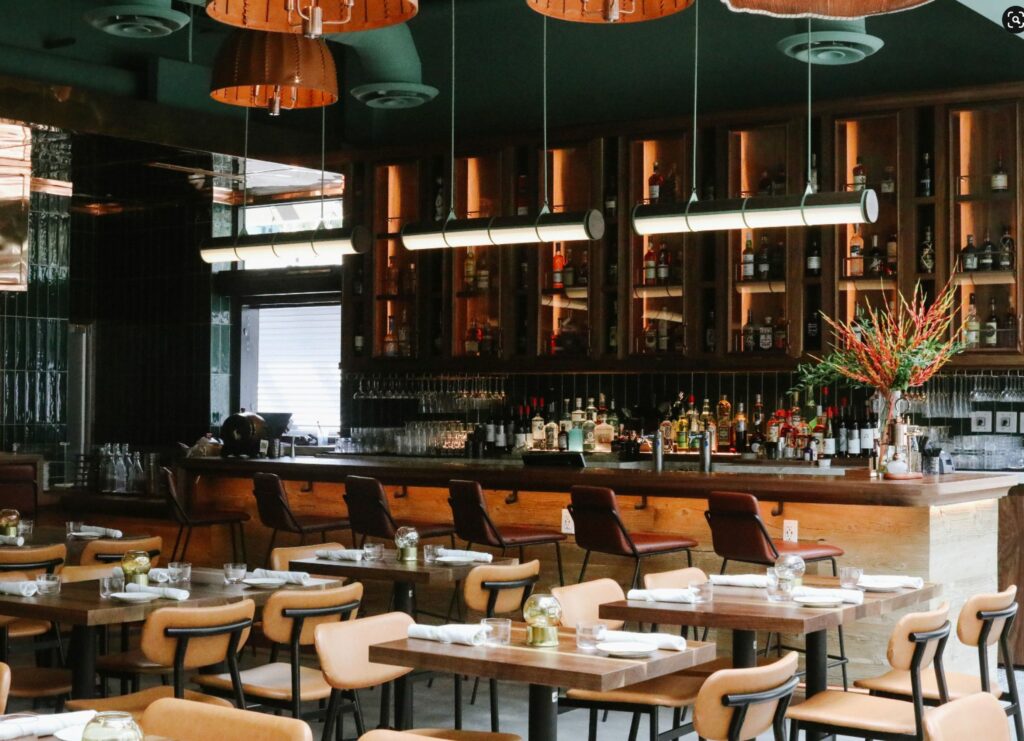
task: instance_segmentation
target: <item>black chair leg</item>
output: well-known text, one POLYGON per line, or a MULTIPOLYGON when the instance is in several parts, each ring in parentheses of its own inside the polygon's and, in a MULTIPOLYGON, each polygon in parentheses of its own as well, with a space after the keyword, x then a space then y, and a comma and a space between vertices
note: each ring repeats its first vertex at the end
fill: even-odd
POLYGON ((841 624, 838 628, 839 653, 842 660, 841 666, 841 671, 844 691, 849 691, 848 674, 848 666, 847 657, 845 649, 845 642, 843 626, 841 624))
POLYGON ((171 552, 171 560, 177 560, 176 558, 177 550, 181 540, 184 528, 184 525, 179 525, 179 529, 178 529, 175 542, 171 552))
POLYGON ((470 705, 475 705, 477 697, 480 682, 480 678, 476 677, 473 684, 473 688, 471 692, 470 705))
POLYGON ((341 691, 336 689, 332 689, 330 695, 324 726, 322 737, 322 741, 330 741, 333 734, 335 725, 339 711, 339 706, 341 691))
POLYGON ((582 563, 580 572, 578 580, 578 583, 582 583, 584 578, 591 552, 589 550, 585 552, 584 559, 582 563))
POLYGON ((598 712, 596 708, 590 708, 589 713, 588 741, 597 741, 597 734, 598 712))
POLYGON ((271 537, 268 546, 266 556, 264 560, 264 566, 269 568, 270 562, 271 553, 272 553, 277 534, 277 530, 273 529, 271 537))
POLYGON ((649 735, 650 741, 658 741, 659 735, 658 724, 659 718, 659 708, 655 706, 650 709, 650 731, 649 729, 650 737, 649 735))
POLYGON ((637 741, 641 716, 641 712, 634 712, 631 723, 629 734, 629 741, 637 741))
POLYGON ((180 555, 180 559, 184 561, 190 541, 193 529, 191 526, 188 526, 185 538, 180 555))
POLYGON ((462 730, 463 723, 462 712, 462 676, 458 674, 453 675, 454 695, 454 726, 455 730, 462 730))
POLYGON ((693 560, 692 551, 689 549, 686 550, 687 555, 688 567, 692 567, 693 565, 693 560))
POLYGON ((554 544, 556 553, 556 557, 558 569, 560 587, 565 585, 561 551, 560 550, 560 544, 557 540, 554 544))
POLYGON ((386 728, 390 727, 390 716, 391 694, 392 684, 389 682, 381 686, 380 708, 379 717, 378 728, 386 728))
POLYGON ((722 565, 720 570, 720 574, 724 574, 726 570, 728 562, 728 559, 723 559, 722 565))
POLYGON ((352 694, 354 710, 354 716, 357 732, 357 737, 362 737, 365 733, 365 725, 360 700, 357 692, 353 690, 352 694))
POLYGON ((499 732, 499 709, 498 686, 496 680, 490 678, 489 684, 491 723, 491 730, 494 734, 499 732))
POLYGON ((799 723, 794 720, 790 720, 790 741, 799 741, 799 723))

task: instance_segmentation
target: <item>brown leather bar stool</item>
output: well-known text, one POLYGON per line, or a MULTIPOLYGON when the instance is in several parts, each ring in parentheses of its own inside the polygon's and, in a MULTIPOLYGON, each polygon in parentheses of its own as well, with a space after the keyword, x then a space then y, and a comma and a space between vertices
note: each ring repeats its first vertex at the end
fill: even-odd
POLYGON ((568 508, 575 524, 575 537, 577 545, 586 550, 578 581, 583 581, 591 552, 635 559, 632 589, 638 585, 643 558, 686 551, 688 565, 692 566, 692 549, 698 545, 697 541, 685 536, 662 533, 638 532, 631 533, 622 521, 614 491, 610 488, 589 486, 573 486, 571 492, 571 503, 568 508))
POLYGON ((290 532, 299 535, 301 544, 305 544, 308 535, 319 533, 326 543, 326 532, 349 529, 349 521, 343 518, 295 514, 290 506, 287 493, 279 477, 275 474, 258 473, 253 476, 254 486, 253 492, 256 499, 261 523, 272 530, 272 534, 264 563, 268 563, 278 531, 290 532))
POLYGON ((964 741, 964 739, 984 739, 984 741, 1010 741, 1011 737, 999 701, 989 694, 981 693, 967 696, 950 702, 926 713, 924 723, 926 738, 930 741, 964 741))
POLYGON ((455 544, 455 527, 448 523, 410 519, 397 519, 392 516, 385 490, 377 479, 359 476, 347 476, 345 480, 345 489, 344 500, 347 504, 349 517, 355 546, 357 535, 361 537, 359 547, 370 537, 393 541, 398 527, 415 527, 421 540, 442 537, 450 537, 453 549, 455 544))
POLYGON ((167 486, 168 498, 174 518, 179 523, 179 528, 169 561, 185 560, 193 529, 199 527, 228 526, 232 542, 232 558, 237 561, 240 546, 242 562, 248 562, 244 533, 243 523, 250 520, 249 514, 243 511, 223 510, 195 510, 190 512, 180 497, 177 489, 175 476, 172 470, 166 467, 161 468, 167 486), (184 544, 180 542, 184 534, 184 544), (181 553, 177 552, 180 543, 181 553), (236 544, 236 529, 238 541, 236 544))
POLYGON ((565 535, 553 529, 529 525, 495 525, 489 515, 481 486, 477 481, 453 480, 449 483, 449 502, 452 512, 456 535, 466 541, 468 547, 478 544, 501 549, 502 555, 510 548, 519 547, 519 561, 525 561, 524 550, 526 546, 554 545, 558 567, 559 583, 565 585, 560 544, 566 539, 565 535))
POLYGON ((24 519, 34 519, 36 515, 38 506, 38 485, 36 480, 37 472, 36 466, 32 464, 13 464, 0 466, 0 508, 16 508, 24 519))

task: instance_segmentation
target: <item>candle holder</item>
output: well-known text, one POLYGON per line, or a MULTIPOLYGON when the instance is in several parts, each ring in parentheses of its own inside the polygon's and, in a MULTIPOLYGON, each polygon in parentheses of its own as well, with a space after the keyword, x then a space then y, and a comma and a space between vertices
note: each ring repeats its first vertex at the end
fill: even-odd
POLYGON ((4 509, 0 511, 0 532, 4 535, 13 537, 18 535, 18 526, 21 520, 19 511, 15 509, 4 509))
POLYGON ((131 550, 126 552, 122 558, 121 565, 124 577, 126 583, 130 582, 144 586, 148 586, 148 575, 152 565, 148 552, 140 550, 131 550))
POLYGON ((559 645, 558 628, 561 623, 562 609, 560 603, 552 594, 533 594, 525 603, 523 609, 523 617, 527 624, 527 645, 534 647, 555 647, 559 645))
POLYGON ((780 556, 775 563, 775 571, 780 580, 790 580, 794 587, 802 586, 802 579, 806 571, 806 564, 803 558, 798 555, 791 553, 787 553, 780 556))
POLYGON ((395 544, 398 550, 398 560, 405 562, 415 562, 417 559, 417 548, 419 541, 419 535, 417 531, 414 527, 401 527, 396 531, 395 540, 395 544))

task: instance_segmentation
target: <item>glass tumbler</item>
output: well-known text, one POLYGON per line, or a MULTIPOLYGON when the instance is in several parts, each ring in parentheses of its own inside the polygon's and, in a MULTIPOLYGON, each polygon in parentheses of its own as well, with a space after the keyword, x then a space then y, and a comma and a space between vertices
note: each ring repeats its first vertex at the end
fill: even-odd
POLYGON ((168 564, 168 574, 169 580, 172 585, 188 585, 191 580, 191 571, 192 565, 188 562, 172 562, 168 564))
POLYGON ((577 623, 576 634, 576 638, 577 648, 584 651, 594 651, 599 643, 604 640, 607 628, 605 624, 601 622, 594 622, 582 621, 577 623))
POLYGON ((247 565, 243 563, 225 563, 223 566, 224 579, 226 584, 238 584, 246 577, 247 569, 247 565))
POLYGON ((790 578, 780 578, 774 567, 766 569, 767 580, 768 578, 767 595, 768 600, 774 602, 780 602, 789 601, 791 597, 793 586, 793 580, 790 578))
POLYGON ((61 585, 61 578, 59 574, 39 574, 36 578, 36 583, 39 595, 55 595, 60 593, 61 585))
POLYGON ((712 582, 709 581, 693 585, 695 596, 694 602, 697 604, 702 604, 711 603, 713 600, 713 586, 712 582))
POLYGON ((510 644, 511 638, 511 619, 505 618, 483 618, 480 623, 487 629, 487 638, 484 645, 497 646, 505 646, 510 644))
POLYGON ((856 589, 863 574, 863 568, 848 566, 844 566, 840 568, 839 575, 841 587, 847 589, 856 589))

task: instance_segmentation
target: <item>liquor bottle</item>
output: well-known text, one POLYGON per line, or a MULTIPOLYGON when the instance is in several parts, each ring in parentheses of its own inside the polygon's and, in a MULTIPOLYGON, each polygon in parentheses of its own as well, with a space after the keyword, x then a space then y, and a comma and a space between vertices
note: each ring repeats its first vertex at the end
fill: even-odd
POLYGON ((1009 179, 1008 172, 1004 164, 1001 152, 997 158, 996 164, 991 176, 991 192, 1004 192, 1008 191, 1009 183, 1009 179))
POLYGON ((980 337, 980 326, 976 303, 976 294, 971 292, 969 302, 968 313, 965 322, 965 343, 970 350, 979 347, 980 337))
POLYGON ((385 357, 394 357, 398 355, 398 346, 393 314, 387 317, 387 329, 384 339, 383 352, 385 357))
POLYGON ((858 156, 856 159, 856 163, 852 171, 853 179, 853 191, 861 191, 866 188, 867 180, 867 175, 862 156, 858 156))
POLYGON ((742 327, 743 352, 753 352, 756 348, 757 340, 756 336, 757 332, 756 328, 752 320, 752 310, 748 310, 747 323, 742 327))
POLYGON ((890 233, 886 245, 885 249, 886 259, 886 273, 891 276, 896 276, 898 269, 898 243, 895 231, 890 233))
POLYGON ((473 290, 476 286, 476 259, 475 252, 473 247, 468 247, 464 256, 463 269, 463 281, 465 290, 473 290))
POLYGON ((612 301, 612 306, 609 318, 607 345, 609 352, 613 354, 617 352, 618 348, 618 306, 617 299, 612 301))
POLYGON ((925 233, 924 238, 918 249, 918 268, 921 273, 926 274, 933 274, 935 267, 935 253, 932 235, 932 227, 929 225, 925 227, 925 233))
POLYGON ((643 285, 655 285, 657 276, 657 264, 658 256, 654 249, 653 242, 650 242, 647 250, 644 254, 643 261, 643 285))
POLYGON ((589 397, 587 407, 585 411, 585 418, 582 424, 583 436, 583 444, 584 452, 595 452, 596 446, 596 440, 595 436, 596 426, 596 410, 593 397, 589 397))
POLYGON ((986 347, 993 348, 998 346, 999 328, 999 318, 996 311, 996 302, 994 297, 990 299, 990 314, 984 326, 983 337, 983 342, 986 347))
POLYGON ((858 225, 855 225, 853 235, 850 239, 849 244, 849 258, 847 262, 847 266, 848 276, 853 278, 862 277, 864 273, 864 241, 858 225))
POLYGON ((581 427, 586 415, 582 403, 582 398, 578 396, 575 400, 575 406, 570 416, 572 427, 581 427))
POLYGON ((758 252, 756 256, 756 275, 759 280, 766 280, 770 279, 771 262, 770 247, 767 235, 762 235, 762 237, 758 252))
POLYGON ((559 419, 559 429, 562 431, 568 431, 572 426, 572 419, 570 409, 570 399, 568 398, 563 399, 561 415, 559 419))
POLYGON ((837 437, 837 452, 840 457, 846 457, 848 453, 848 433, 846 425, 845 412, 845 400, 844 398, 842 408, 844 412, 840 417, 839 427, 837 437))
POLYGON ((880 192, 884 194, 894 194, 896 189, 895 174, 895 170, 894 166, 890 165, 885 167, 883 178, 880 184, 880 192))
POLYGON ((860 430, 860 441, 861 455, 868 458, 872 453, 874 449, 875 428, 872 422, 871 403, 870 399, 866 402, 865 417, 865 421, 860 430))
POLYGON ((990 235, 987 231, 985 238, 979 250, 978 257, 978 269, 981 271, 990 271, 994 268, 996 260, 996 248, 990 237, 990 235))
POLYGON ((486 253, 482 253, 476 259, 476 289, 482 291, 486 291, 490 289, 490 271, 486 253))
POLYGON ((774 325, 771 316, 766 316, 763 323, 758 329, 758 349, 761 351, 768 351, 772 349, 774 337, 774 325))
POLYGON ((392 296, 398 295, 400 282, 399 280, 400 274, 400 269, 397 264, 395 255, 389 255, 388 260, 388 265, 386 271, 386 289, 385 293, 392 296))
POLYGON ((719 449, 727 449, 733 445, 733 430, 732 407, 725 394, 722 394, 717 406, 717 433, 719 449))
POLYGON ((1013 270, 1015 262, 1015 254, 1016 250, 1015 243, 1010 231, 1010 227, 1006 226, 1000 242, 998 253, 997 263, 1000 270, 1013 270))
POLYGON ((712 418, 709 399, 705 398, 699 415, 699 428, 702 430, 706 430, 712 418))
POLYGON ((563 273, 565 262, 564 257, 562 253, 561 244, 556 244, 554 254, 552 260, 552 288, 556 290, 560 290, 564 288, 563 273))
POLYGON ((404 357, 411 356, 412 352, 411 331, 408 316, 408 312, 407 308, 403 308, 400 320, 397 327, 398 354, 404 357))
POLYGON ((932 170, 929 152, 924 152, 923 157, 918 186, 918 195, 922 197, 928 197, 932 195, 932 170))
POLYGON ((967 242, 961 252, 961 269, 966 272, 972 272, 978 270, 979 262, 979 257, 977 249, 975 245, 973 235, 967 234, 967 242))
POLYGON ((1018 337, 1018 319, 1011 300, 1007 308, 1007 312, 1001 326, 1003 342, 1003 346, 1011 349, 1017 347, 1018 337))
POLYGON ((751 239, 747 239, 741 255, 741 280, 750 280, 754 278, 755 272, 755 256, 751 239))
POLYGON ((611 452, 611 448, 615 433, 615 429, 608 421, 607 417, 599 415, 598 421, 596 422, 595 429, 596 450, 599 452, 611 452))
POLYGON ((665 242, 661 242, 658 253, 656 269, 656 282, 662 286, 668 283, 670 268, 670 260, 668 250, 665 242))
POLYGON ((766 422, 761 393, 755 394, 755 402, 752 411, 752 428, 754 432, 759 432, 763 435, 765 431, 765 426, 766 422))
POLYGON ((543 398, 540 399, 538 405, 536 397, 531 400, 535 412, 530 422, 532 445, 533 449, 543 449, 545 438, 544 429, 545 425, 545 421, 542 410, 544 405, 543 398))
POLYGON ((867 270, 868 274, 874 277, 881 276, 883 272, 883 268, 885 263, 883 253, 878 242, 878 235, 874 234, 872 237, 871 247, 868 253, 867 260, 867 270))
POLYGON ((691 394, 688 397, 688 403, 686 415, 689 423, 689 432, 690 442, 689 447, 692 449, 696 447, 695 441, 701 430, 700 416, 695 404, 696 400, 695 395, 691 394))
POLYGON ((559 424, 556 420, 556 415, 555 404, 553 401, 548 410, 547 420, 544 426, 544 435, 545 449, 550 450, 558 450, 559 424))
POLYGON ((517 176, 516 199, 516 214, 522 216, 528 215, 529 211, 528 179, 526 174, 520 174, 517 176))
POLYGON ((495 427, 495 439, 494 446, 497 451, 503 452, 508 449, 508 445, 507 430, 505 421, 501 418, 495 427))
POLYGON ((654 204, 658 203, 661 192, 661 188, 664 183, 664 177, 659 173, 660 165, 659 161, 655 161, 653 165, 653 170, 648 179, 648 197, 649 203, 654 204))
POLYGON ((861 431, 858 422, 855 418, 852 424, 848 431, 848 439, 847 448, 849 457, 860 457, 862 452, 861 443, 861 431))
POLYGON ((708 313, 707 321, 705 326, 704 341, 704 350, 708 353, 714 353, 716 349, 717 339, 716 319, 714 309, 710 309, 708 313))
POLYGON ((852 326, 854 337, 857 341, 862 341, 864 324, 866 320, 864 312, 863 305, 857 304, 855 311, 855 317, 852 326))
POLYGON ((479 355, 479 341, 480 343, 479 330, 474 319, 467 329, 464 341, 464 354, 468 356, 475 356, 479 355))
POLYGON ((816 300, 812 300, 809 304, 808 313, 805 328, 805 349, 812 351, 817 351, 821 349, 821 315, 816 300))
POLYGON ((575 267, 570 248, 567 244, 564 254, 564 266, 562 271, 563 287, 573 287, 576 283, 575 267))
POLYGON ((684 451, 689 449, 690 445, 690 420, 683 404, 681 402, 679 406, 677 418, 675 425, 675 449, 684 451))
POLYGON ((811 158, 811 164, 809 176, 809 183, 811 191, 815 193, 819 192, 819 175, 817 165, 817 157, 816 153, 812 153, 811 158))
POLYGON ((784 316, 780 316, 775 323, 773 330, 773 349, 777 351, 785 351, 787 347, 788 326, 784 316))
POLYGON ((643 333, 644 347, 645 352, 652 353, 657 352, 658 342, 658 337, 656 325, 653 321, 648 320, 643 333))
POLYGON ((772 179, 767 169, 764 169, 759 179, 757 190, 757 195, 771 195, 772 189, 772 179))
POLYGON ((444 221, 447 215, 447 210, 445 206, 444 179, 438 176, 435 182, 434 217, 435 222, 440 222, 444 221))
POLYGON ((812 241, 808 249, 806 256, 806 275, 816 277, 821 275, 821 252, 817 241, 812 241))
POLYGON ((589 285, 589 248, 583 247, 580 262, 576 269, 575 281, 578 286, 585 287, 589 285))
POLYGON ((743 402, 739 402, 733 425, 734 433, 734 446, 736 451, 741 453, 746 452, 747 446, 747 424, 748 422, 743 402))

